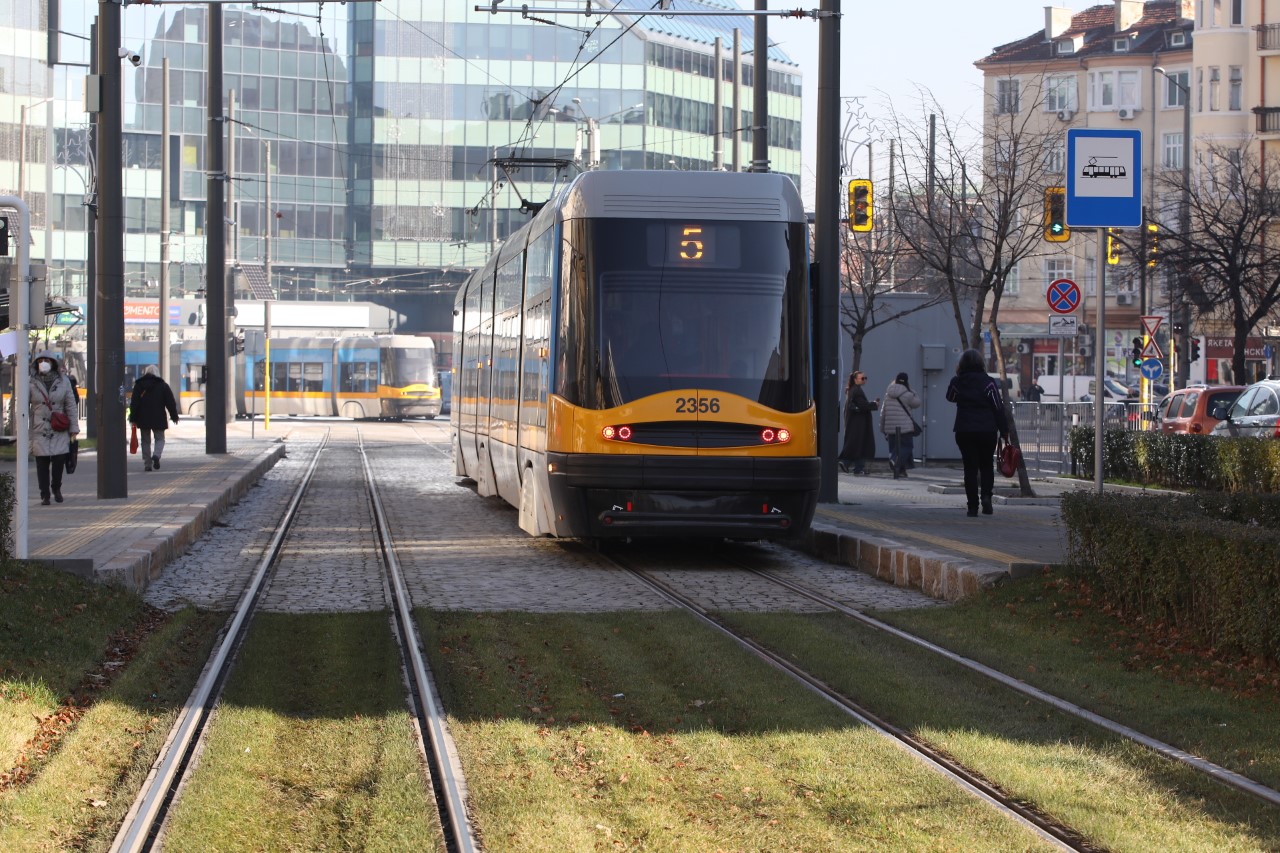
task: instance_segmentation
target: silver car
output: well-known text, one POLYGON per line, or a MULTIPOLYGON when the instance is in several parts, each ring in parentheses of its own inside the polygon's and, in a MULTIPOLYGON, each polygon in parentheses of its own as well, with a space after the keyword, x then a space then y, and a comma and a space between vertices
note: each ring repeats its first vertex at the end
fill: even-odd
POLYGON ((1210 414, 1223 419, 1212 429, 1211 436, 1280 438, 1280 380, 1268 379, 1249 385, 1230 407, 1218 407, 1210 414))

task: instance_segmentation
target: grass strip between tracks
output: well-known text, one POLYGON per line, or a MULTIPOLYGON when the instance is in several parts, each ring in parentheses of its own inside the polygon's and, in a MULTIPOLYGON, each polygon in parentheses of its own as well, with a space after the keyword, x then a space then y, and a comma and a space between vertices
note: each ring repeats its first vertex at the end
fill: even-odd
POLYGON ((488 851, 660 850, 665 851, 766 850, 808 851, 901 850, 975 851, 1045 849, 1042 841, 974 799, 807 690, 681 613, 538 614, 418 612, 426 645, 467 777, 475 820, 488 851))
POLYGON ((166 851, 333 850, 396 851, 443 850, 443 841, 408 706, 399 657, 385 613, 256 616, 216 714, 199 766, 177 805, 164 841, 166 851))

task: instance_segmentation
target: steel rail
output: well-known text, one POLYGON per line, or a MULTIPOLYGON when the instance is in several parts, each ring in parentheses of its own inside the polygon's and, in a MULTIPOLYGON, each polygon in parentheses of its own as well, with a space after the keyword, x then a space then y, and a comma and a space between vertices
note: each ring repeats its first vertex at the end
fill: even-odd
POLYGON ((296 517, 298 508, 318 466, 318 462, 328 443, 329 435, 327 429, 265 552, 235 606, 220 645, 211 657, 178 716, 138 796, 126 815, 110 849, 111 853, 137 853, 151 849, 160 823, 177 790, 176 785, 189 763, 195 747, 207 728, 207 722, 221 690, 234 651, 238 648, 265 586, 265 580, 296 517))
POLYGON ((1193 768, 1220 782, 1275 805, 1280 805, 1280 792, 1228 769, 1035 687, 995 669, 862 613, 820 593, 766 571, 740 564, 742 568, 838 612, 863 624, 919 646, 1037 700, 1140 744, 1165 757, 1193 768))
POLYGON ((1012 818, 1042 839, 1064 850, 1087 851, 1096 850, 1079 833, 1042 815, 1033 809, 1006 796, 991 783, 901 729, 882 719, 785 658, 723 624, 698 603, 651 575, 648 571, 629 566, 613 557, 597 554, 600 559, 610 562, 639 579, 678 607, 729 639, 753 656, 786 674, 854 719, 886 738, 972 795, 1012 818))
POLYGON ((417 702, 420 728, 427 733, 430 749, 426 750, 438 791, 437 800, 441 805, 441 821, 451 836, 452 850, 464 853, 475 853, 479 848, 467 811, 467 795, 464 776, 454 743, 445 721, 443 710, 435 694, 434 679, 422 652, 421 638, 413 618, 411 600, 395 550, 394 542, 362 439, 360 449, 366 483, 389 580, 394 612, 409 679, 417 702))

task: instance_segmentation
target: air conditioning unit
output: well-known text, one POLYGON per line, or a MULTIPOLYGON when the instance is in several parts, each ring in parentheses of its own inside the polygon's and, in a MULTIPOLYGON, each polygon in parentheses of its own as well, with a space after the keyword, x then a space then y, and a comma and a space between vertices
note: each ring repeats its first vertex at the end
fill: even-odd
POLYGON ((1120 108, 1117 113, 1120 120, 1132 120, 1135 116, 1137 111, 1133 108, 1120 108))
POLYGON ((1066 109, 1057 111, 1057 116, 1058 120, 1066 122, 1072 120, 1075 114, 1074 110, 1064 110, 1066 109))
POLYGON ((1135 304, 1137 295, 1133 293, 1119 293, 1116 298, 1117 306, 1131 306, 1135 304))

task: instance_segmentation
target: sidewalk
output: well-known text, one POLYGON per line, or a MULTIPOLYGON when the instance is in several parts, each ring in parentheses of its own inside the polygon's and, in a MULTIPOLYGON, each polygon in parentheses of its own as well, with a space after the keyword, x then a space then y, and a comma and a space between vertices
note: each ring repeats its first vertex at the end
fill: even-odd
MULTIPOLYGON (((166 444, 159 471, 143 472, 142 456, 127 453, 127 498, 97 499, 98 452, 80 452, 76 473, 63 476, 64 503, 41 506, 33 459, 26 463, 31 486, 28 507, 28 557, 96 581, 117 583, 140 590, 159 574, 165 565, 198 538, 273 465, 285 455, 284 430, 264 431, 260 422, 252 437, 248 422, 227 423, 227 454, 206 454, 204 420, 182 420, 166 431, 166 444)), ((5 462, 2 469, 14 472, 14 462, 5 462)))
POLYGON ((838 474, 838 503, 819 504, 805 548, 825 558, 861 569, 898 585, 918 588, 935 597, 954 601, 1008 576, 1020 576, 1065 562, 1066 536, 1059 515, 1059 497, 1068 490, 1093 487, 1091 483, 1057 478, 1031 480, 1036 497, 1022 498, 1016 481, 996 475, 993 516, 967 517, 962 470, 958 462, 934 462, 912 469, 907 478, 894 480, 885 461, 876 461, 869 476, 838 474))

